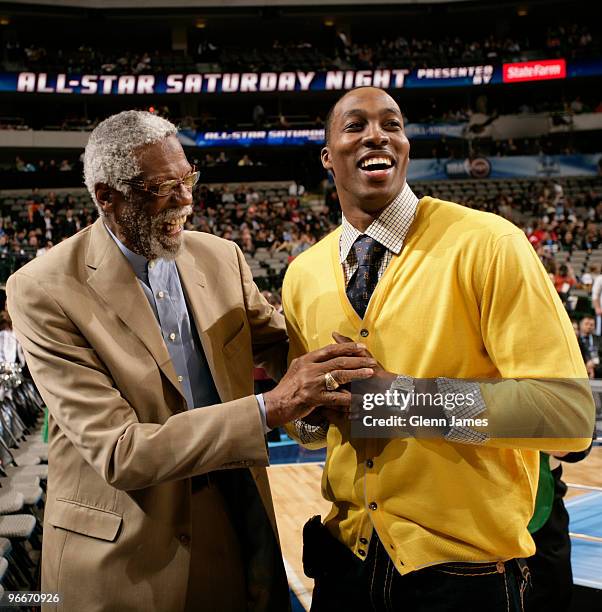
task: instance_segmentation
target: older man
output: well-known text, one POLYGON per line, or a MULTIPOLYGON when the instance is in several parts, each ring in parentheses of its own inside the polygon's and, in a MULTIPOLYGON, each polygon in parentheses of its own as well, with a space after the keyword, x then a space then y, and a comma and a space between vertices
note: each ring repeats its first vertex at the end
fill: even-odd
POLYGON ((334 504, 323 529, 316 520, 306 526, 305 567, 316 580, 312 610, 504 611, 520 609, 519 568, 535 548, 526 527, 532 514, 538 475, 538 450, 578 450, 588 447, 594 412, 586 374, 568 317, 538 258, 522 232, 504 219, 429 197, 419 200, 405 182, 410 150, 398 104, 382 89, 360 88, 344 94, 328 116, 322 163, 333 174, 344 216, 342 226, 295 260, 288 270, 283 287, 283 304, 294 357, 328 342, 334 330, 337 341, 360 338, 383 366, 375 370, 381 391, 392 391, 412 400, 435 398, 411 410, 399 429, 369 429, 375 421, 369 416, 357 422, 339 418, 322 426, 308 419, 295 423, 295 434, 302 443, 329 447, 323 478, 323 495, 334 504), (449 415, 436 401, 451 394, 457 408, 449 415), (506 380, 493 384, 474 380, 505 378, 530 380, 506 380), (420 419, 426 409, 430 420, 422 429, 420 419))
POLYGON ((7 288, 9 308, 33 376, 49 408, 49 472, 42 561, 42 590, 60 593, 60 608, 69 611, 287 610, 288 592, 279 550, 265 466, 269 464, 264 435, 269 428, 306 414, 318 404, 344 410, 349 404, 349 394, 325 391, 325 373, 346 379, 370 376, 373 360, 359 356, 356 343, 319 350, 295 362, 276 388, 263 396, 253 396, 253 361, 277 375, 285 362, 286 338, 282 317, 262 298, 236 245, 211 235, 183 231, 185 221, 192 209, 192 190, 199 173, 189 164, 170 122, 145 112, 129 111, 108 118, 92 132, 85 153, 85 182, 101 214, 98 221, 11 276, 7 288))

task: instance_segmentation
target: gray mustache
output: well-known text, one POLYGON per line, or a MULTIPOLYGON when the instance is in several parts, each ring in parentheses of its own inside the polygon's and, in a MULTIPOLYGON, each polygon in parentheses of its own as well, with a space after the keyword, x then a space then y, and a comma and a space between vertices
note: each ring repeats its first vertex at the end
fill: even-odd
POLYGON ((163 212, 156 216, 154 220, 155 223, 162 223, 171 221, 183 216, 189 216, 193 211, 193 207, 189 205, 175 209, 170 209, 163 212))

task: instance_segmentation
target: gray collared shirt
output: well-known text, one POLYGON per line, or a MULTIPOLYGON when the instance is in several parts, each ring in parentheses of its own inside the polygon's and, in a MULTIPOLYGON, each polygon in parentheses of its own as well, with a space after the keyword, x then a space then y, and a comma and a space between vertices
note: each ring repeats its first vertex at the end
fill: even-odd
POLYGON ((159 324, 163 338, 169 353, 189 409, 220 403, 218 394, 194 325, 190 320, 188 308, 175 261, 162 259, 148 260, 144 257, 131 251, 104 225, 130 264, 142 288, 159 324))

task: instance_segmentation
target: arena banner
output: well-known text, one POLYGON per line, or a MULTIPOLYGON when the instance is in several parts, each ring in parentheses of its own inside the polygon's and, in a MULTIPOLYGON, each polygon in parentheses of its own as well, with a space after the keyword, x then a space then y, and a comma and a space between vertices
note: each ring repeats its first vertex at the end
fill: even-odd
POLYGON ((47 94, 118 95, 199 94, 324 91, 339 91, 361 86, 375 86, 387 89, 461 87, 602 75, 602 59, 568 62, 562 59, 503 64, 479 64, 463 66, 436 66, 411 70, 406 68, 383 68, 372 70, 351 70, 264 72, 190 73, 121 75, 30 72, 0 73, 0 92, 47 94))
MULTIPOLYGON (((180 141, 184 146, 207 147, 222 147, 226 148, 260 146, 300 146, 308 144, 322 144, 324 140, 324 128, 315 129, 288 129, 221 131, 210 131, 196 132, 192 130, 182 129, 178 134, 180 141)), ((463 138, 468 125, 467 121, 459 123, 423 123, 410 123, 405 126, 406 136, 412 140, 421 139, 438 139, 444 136, 450 138, 463 138)))
POLYGON ((232 148, 233 147, 270 146, 301 146, 309 144, 321 145, 324 141, 324 128, 316 129, 283 129, 265 130, 211 131, 199 132, 183 129, 178 132, 178 137, 183 146, 232 148))
POLYGON ((411 159, 408 170, 408 180, 444 180, 452 178, 464 179, 503 178, 547 178, 573 176, 594 176, 602 174, 602 154, 588 154, 586 155, 558 155, 491 157, 478 157, 471 159, 411 159))

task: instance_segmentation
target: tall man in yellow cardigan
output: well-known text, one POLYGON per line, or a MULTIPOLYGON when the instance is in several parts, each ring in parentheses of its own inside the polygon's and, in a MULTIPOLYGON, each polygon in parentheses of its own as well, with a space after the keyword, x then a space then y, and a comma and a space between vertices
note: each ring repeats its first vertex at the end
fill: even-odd
POLYGON ((381 390, 391 387, 405 397, 424 390, 433 393, 461 392, 472 401, 458 408, 454 416, 474 419, 458 424, 442 408, 431 404, 428 411, 441 417, 426 437, 356 435, 355 421, 337 419, 317 425, 319 415, 292 424, 290 430, 302 444, 312 447, 328 446, 321 491, 334 505, 323 526, 316 519, 305 525, 305 571, 316 579, 312 610, 496 611, 519 610, 528 572, 522 560, 536 550, 527 529, 537 488, 539 450, 581 450, 588 446, 595 412, 579 350, 568 318, 536 254, 521 231, 503 218, 429 197, 418 199, 405 181, 410 150, 399 106, 385 91, 362 87, 344 94, 329 114, 321 163, 334 176, 344 217, 341 226, 291 263, 284 282, 283 303, 294 358, 334 340, 360 339, 382 366, 377 377, 381 390), (467 379, 505 379, 498 384, 471 382, 467 379))

